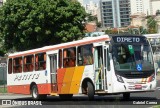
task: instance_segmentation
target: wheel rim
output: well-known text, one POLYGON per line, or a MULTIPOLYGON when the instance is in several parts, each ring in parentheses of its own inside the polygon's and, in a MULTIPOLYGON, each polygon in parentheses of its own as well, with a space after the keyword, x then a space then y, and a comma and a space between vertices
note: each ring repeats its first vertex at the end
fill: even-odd
POLYGON ((35 87, 33 90, 33 97, 36 98, 37 98, 37 91, 35 87))

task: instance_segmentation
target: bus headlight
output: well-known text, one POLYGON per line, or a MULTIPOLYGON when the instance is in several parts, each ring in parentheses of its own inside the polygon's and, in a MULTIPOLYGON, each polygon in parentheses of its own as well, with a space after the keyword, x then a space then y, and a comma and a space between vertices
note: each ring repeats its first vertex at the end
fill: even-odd
POLYGON ((116 74, 117 78, 117 81, 123 83, 124 83, 124 82, 121 76, 117 75, 116 74))
POLYGON ((155 74, 153 74, 149 77, 148 82, 151 82, 155 80, 155 74))
POLYGON ((155 75, 154 73, 151 77, 151 81, 149 82, 151 82, 155 80, 155 75))

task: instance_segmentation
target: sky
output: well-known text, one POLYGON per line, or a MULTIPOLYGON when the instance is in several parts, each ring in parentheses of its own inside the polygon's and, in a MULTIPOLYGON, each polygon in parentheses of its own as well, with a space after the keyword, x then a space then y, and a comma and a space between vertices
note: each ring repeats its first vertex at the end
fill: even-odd
POLYGON ((84 4, 88 4, 90 2, 88 1, 92 1, 96 3, 97 3, 101 0, 84 0, 84 4))

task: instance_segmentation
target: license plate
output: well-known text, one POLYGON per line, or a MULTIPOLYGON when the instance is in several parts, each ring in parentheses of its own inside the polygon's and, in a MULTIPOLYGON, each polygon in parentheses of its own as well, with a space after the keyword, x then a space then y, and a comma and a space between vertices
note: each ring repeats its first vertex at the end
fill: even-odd
POLYGON ((142 85, 135 85, 135 89, 142 89, 142 85))

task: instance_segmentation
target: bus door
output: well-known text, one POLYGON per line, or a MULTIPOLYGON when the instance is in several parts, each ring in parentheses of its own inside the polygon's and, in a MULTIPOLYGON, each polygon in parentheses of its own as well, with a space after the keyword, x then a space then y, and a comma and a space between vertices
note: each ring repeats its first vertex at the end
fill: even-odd
POLYGON ((52 93, 56 93, 58 91, 57 82, 57 60, 58 56, 57 58, 57 53, 53 54, 52 54, 48 57, 50 57, 50 72, 51 76, 50 74, 51 78, 51 91, 52 93))
POLYGON ((103 45, 104 55, 104 77, 105 81, 104 79, 105 85, 104 86, 105 90, 109 90, 107 91, 109 92, 111 88, 111 86, 106 86, 111 84, 111 76, 112 78, 111 74, 110 70, 111 72, 110 65, 110 60, 109 49, 109 45, 105 45, 104 47, 103 45), (110 87, 110 88, 109 89, 109 87, 110 87))
POLYGON ((107 74, 106 65, 105 66, 106 62, 106 59, 105 61, 106 57, 106 46, 101 45, 99 46, 95 46, 94 44, 94 62, 95 78, 95 90, 102 91, 107 91, 107 78, 106 80, 107 76, 106 78, 107 74))

